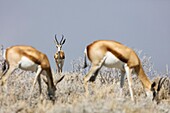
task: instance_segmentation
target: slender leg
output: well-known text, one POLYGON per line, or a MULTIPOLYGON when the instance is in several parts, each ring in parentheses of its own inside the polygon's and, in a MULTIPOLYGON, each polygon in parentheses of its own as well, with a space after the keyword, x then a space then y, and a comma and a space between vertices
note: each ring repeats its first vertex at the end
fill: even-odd
POLYGON ((105 56, 98 64, 92 64, 92 66, 89 72, 88 72, 88 74, 84 77, 84 88, 85 88, 86 96, 89 95, 89 91, 88 91, 88 81, 90 80, 91 77, 93 75, 94 77, 93 76, 91 80, 94 78, 94 81, 97 75, 99 70, 100 70, 101 67, 101 68, 106 58, 105 56), (94 74, 94 75, 93 74, 94 74))
POLYGON ((95 73, 91 76, 89 80, 90 82, 94 82, 97 76, 100 69, 101 68, 98 68, 95 73))
POLYGON ((98 68, 94 74, 93 74, 89 80, 91 83, 92 81, 91 87, 92 85, 92 89, 95 93, 96 91, 96 84, 93 82, 95 81, 99 71, 101 68, 102 67, 98 68))
POLYGON ((15 69, 15 67, 10 67, 8 71, 7 71, 5 75, 3 75, 1 79, 2 79, 2 81, 1 86, 6 85, 6 81, 15 69))
POLYGON ((57 59, 55 60, 56 64, 56 73, 59 73, 59 63, 57 59))
POLYGON ((41 76, 38 76, 37 80, 38 80, 39 87, 40 99, 42 102, 43 98, 42 91, 41 80, 41 76))
MULTIPOLYGON (((99 69, 99 66, 93 65, 92 66, 90 70, 86 76, 84 78, 84 86, 86 94, 86 96, 89 95, 88 86, 88 82, 93 74, 99 69)), ((94 74, 94 76, 95 76, 95 75, 94 74)))
POLYGON ((125 72, 124 71, 121 71, 121 75, 120 88, 120 94, 122 97, 123 91, 124 82, 125 72))
POLYGON ((62 71, 62 66, 60 61, 59 67, 60 69, 59 68, 59 73, 63 72, 62 71))
MULTIPOLYGON (((40 65, 39 64, 38 69, 34 80, 33 85, 31 89, 29 100, 30 102, 32 94, 32 93, 35 85, 38 79, 38 78, 40 75, 42 71, 42 69, 40 65)), ((41 89, 40 88, 40 90, 41 90, 41 89)))
POLYGON ((57 71, 55 71, 59 73, 60 71, 60 69, 59 64, 60 63, 56 62, 57 67, 57 71))
POLYGON ((134 101, 133 91, 132 88, 132 84, 131 71, 129 67, 128 68, 127 64, 125 64, 125 69, 127 76, 129 87, 130 94, 131 96, 131 100, 134 101))
POLYGON ((4 90, 3 91, 7 92, 4 94, 8 95, 8 91, 9 93, 7 85, 7 80, 12 73, 13 72, 15 71, 15 67, 10 67, 8 71, 7 71, 5 75, 3 75, 1 79, 2 81, 1 82, 1 86, 4 86, 4 90))
POLYGON ((58 68, 57 72, 60 73, 60 65, 58 61, 57 64, 57 68, 58 68))
POLYGON ((60 75, 62 72, 62 68, 60 64, 60 75))
POLYGON ((61 71, 61 62, 59 62, 58 65, 59 69, 58 72, 60 75, 61 71))
POLYGON ((61 74, 62 72, 62 71, 64 63, 64 59, 62 59, 61 64, 61 68, 60 66, 61 70, 61 74))

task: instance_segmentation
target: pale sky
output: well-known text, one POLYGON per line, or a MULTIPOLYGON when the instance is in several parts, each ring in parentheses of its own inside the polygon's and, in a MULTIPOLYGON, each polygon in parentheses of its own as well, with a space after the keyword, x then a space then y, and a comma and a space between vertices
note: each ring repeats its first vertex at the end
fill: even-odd
POLYGON ((132 48, 135 48, 139 50, 143 50, 144 53, 151 57, 154 64, 155 69, 161 72, 165 70, 165 66, 167 63, 170 67, 170 43, 170 0, 26 0, 0 0, 0 44, 3 44, 5 48, 9 46, 16 45, 30 45, 47 54, 51 64, 52 68, 55 69, 55 64, 53 56, 56 51, 54 41, 54 35, 57 34, 58 38, 61 38, 62 33, 65 37, 67 42, 63 45, 63 50, 65 51, 66 57, 64 68, 64 72, 72 69, 70 63, 73 60, 83 56, 83 52, 86 45, 87 45, 95 40, 102 39, 116 40, 132 48))

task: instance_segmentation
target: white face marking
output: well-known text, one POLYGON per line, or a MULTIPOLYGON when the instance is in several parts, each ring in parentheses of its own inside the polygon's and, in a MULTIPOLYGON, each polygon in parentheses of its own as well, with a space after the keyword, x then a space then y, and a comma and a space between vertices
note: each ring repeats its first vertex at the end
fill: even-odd
POLYGON ((33 61, 28 58, 23 56, 20 61, 18 65, 19 67, 20 68, 24 70, 36 71, 38 66, 38 65, 33 62, 33 61))
POLYGON ((61 51, 61 47, 58 47, 58 51, 61 51))
POLYGON ((61 47, 63 47, 61 45, 57 45, 58 52, 59 51, 61 51, 61 47))
POLYGON ((125 63, 120 60, 114 55, 110 52, 107 52, 105 56, 106 58, 104 64, 104 66, 112 68, 118 68, 122 70, 124 70, 124 67, 125 63))

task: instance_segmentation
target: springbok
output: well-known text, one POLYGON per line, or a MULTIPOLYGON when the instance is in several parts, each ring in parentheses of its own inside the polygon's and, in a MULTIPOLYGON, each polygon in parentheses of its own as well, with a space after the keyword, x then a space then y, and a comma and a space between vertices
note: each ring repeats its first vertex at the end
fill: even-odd
MULTIPOLYGON (((35 85, 38 80, 39 87, 40 97, 42 96, 41 82, 41 78, 40 75, 43 74, 44 79, 43 79, 46 84, 47 84, 48 98, 51 100, 53 100, 55 96, 55 92, 56 88, 54 83, 53 78, 49 61, 46 55, 45 54, 30 46, 16 45, 18 46, 12 46, 8 48, 5 50, 3 55, 4 57, 3 72, 0 78, 1 81, 2 79, 2 84, 0 85, 6 85, 6 81, 12 72, 17 68, 23 69, 23 70, 36 72, 36 75, 34 80, 33 85, 31 89, 29 100, 31 99, 31 96, 35 85)), ((62 80, 61 79, 56 82, 57 83, 62 80)))
POLYGON ((170 97, 170 78, 166 76, 165 77, 161 77, 160 79, 160 77, 155 79, 151 87, 153 91, 153 101, 154 99, 157 103, 158 104, 164 99, 169 99, 170 97))
POLYGON ((120 86, 120 90, 122 93, 122 89, 124 84, 124 77, 126 73, 127 77, 131 99, 133 101, 135 101, 132 89, 132 80, 131 76, 132 70, 134 70, 138 76, 138 77, 142 83, 143 86, 147 95, 152 96, 151 85, 151 83, 149 79, 146 75, 142 67, 141 61, 140 60, 135 52, 130 48, 118 42, 109 40, 97 40, 99 41, 95 41, 86 47, 85 52, 85 64, 84 68, 87 67, 86 60, 86 55, 90 61, 92 65, 90 70, 84 78, 84 85, 86 93, 87 96, 89 92, 88 89, 88 81, 95 81, 95 79, 101 67, 104 66, 111 68, 117 68, 121 70, 122 72, 120 86))
POLYGON ((56 35, 55 36, 55 40, 54 40, 56 45, 57 51, 54 56, 54 57, 56 64, 58 73, 62 73, 62 69, 64 64, 65 56, 65 54, 63 50, 61 50, 64 43, 65 43, 66 39, 64 39, 64 35, 62 35, 62 39, 61 39, 59 44, 59 40, 58 42, 56 35))

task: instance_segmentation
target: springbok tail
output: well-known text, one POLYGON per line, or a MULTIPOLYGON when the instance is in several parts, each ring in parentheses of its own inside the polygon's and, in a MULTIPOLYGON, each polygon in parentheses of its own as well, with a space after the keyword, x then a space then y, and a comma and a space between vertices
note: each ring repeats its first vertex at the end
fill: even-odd
POLYGON ((85 48, 84 55, 84 62, 83 69, 87 67, 88 66, 87 63, 87 50, 85 48))
POLYGON ((4 76, 7 72, 9 68, 9 64, 7 60, 6 59, 6 52, 7 50, 3 48, 3 45, 1 48, 3 57, 3 60, 2 65, 3 63, 2 67, 3 65, 2 70, 3 71, 2 76, 4 76))
POLYGON ((4 76, 7 72, 9 68, 9 66, 8 62, 4 59, 3 63, 2 64, 2 70, 3 72, 1 77, 1 79, 3 75, 4 76))

